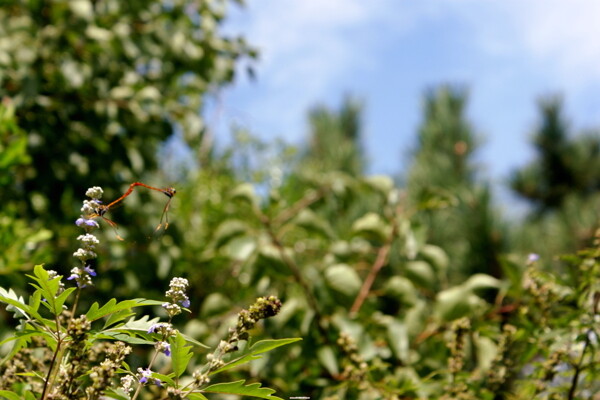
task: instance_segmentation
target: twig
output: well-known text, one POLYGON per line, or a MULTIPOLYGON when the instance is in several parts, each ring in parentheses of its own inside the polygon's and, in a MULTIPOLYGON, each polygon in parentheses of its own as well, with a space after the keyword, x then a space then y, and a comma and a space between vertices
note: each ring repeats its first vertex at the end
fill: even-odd
POLYGON ((272 243, 277 249, 283 261, 292 273, 298 284, 302 287, 310 307, 315 314, 315 318, 317 322, 317 326, 325 341, 328 341, 327 336, 327 332, 322 315, 319 308, 318 303, 311 290, 308 284, 303 277, 299 267, 293 259, 286 253, 284 245, 281 242, 274 231, 272 221, 257 207, 255 207, 255 212, 266 229, 272 243))
POLYGON ((579 379, 580 374, 586 351, 590 344, 590 334, 594 332, 593 329, 588 329, 586 333, 586 337, 580 358, 578 362, 575 366, 575 372, 572 379, 571 387, 570 387, 567 399, 571 400, 575 399, 575 394, 579 379))
POLYGON ((322 187, 315 191, 311 192, 307 195, 299 200, 287 209, 282 211, 277 217, 272 220, 273 225, 279 226, 295 216, 302 210, 319 200, 325 195, 326 189, 322 187))
POLYGON ((350 315, 355 315, 360 309, 368 296, 377 275, 384 265, 386 264, 391 247, 394 239, 397 235, 398 229, 398 223, 394 217, 393 220, 392 231, 383 246, 378 251, 376 259, 371 268, 350 310, 350 315))
MULTIPOLYGON (((378 273, 385 264, 387 260, 388 255, 391 248, 391 240, 388 240, 378 251, 377 257, 370 270, 349 312, 354 315, 359 311, 361 307, 368 295, 378 273)), ((391 234, 390 239, 394 236, 391 234)))

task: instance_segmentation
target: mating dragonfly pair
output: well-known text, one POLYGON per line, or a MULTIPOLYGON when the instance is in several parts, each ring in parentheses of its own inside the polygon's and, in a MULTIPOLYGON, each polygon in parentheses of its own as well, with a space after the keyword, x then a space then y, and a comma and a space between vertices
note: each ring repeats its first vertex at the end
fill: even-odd
POLYGON ((117 231, 117 224, 113 221, 105 217, 105 214, 118 205, 133 192, 134 189, 139 186, 163 193, 169 198, 163 210, 159 224, 155 230, 155 232, 161 229, 163 225, 163 219, 165 220, 164 229, 166 230, 169 224, 168 217, 168 212, 171 201, 176 193, 176 189, 172 187, 162 189, 150 186, 140 182, 134 182, 129 187, 127 191, 119 198, 106 205, 100 204, 97 207, 97 216, 101 218, 114 228, 118 239, 123 240, 119 235, 117 231))

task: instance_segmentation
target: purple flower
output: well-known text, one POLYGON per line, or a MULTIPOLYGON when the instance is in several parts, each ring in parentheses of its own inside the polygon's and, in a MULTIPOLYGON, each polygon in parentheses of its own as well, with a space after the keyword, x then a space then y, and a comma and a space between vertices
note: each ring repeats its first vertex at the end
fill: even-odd
POLYGON ((86 265, 86 267, 84 269, 88 274, 92 276, 96 276, 98 274, 88 265, 86 265))
POLYGON ((79 227, 93 227, 98 228, 99 226, 97 222, 92 219, 78 218, 75 222, 75 224, 79 227))
POLYGON ((188 299, 186 299, 180 302, 181 305, 186 308, 190 306, 190 300, 188 299))
MULTIPOLYGON (((150 369, 143 369, 139 368, 138 371, 142 376, 139 380, 140 383, 145 384, 149 382, 151 378, 152 372, 150 369)), ((153 383, 158 386, 162 386, 160 379, 155 378, 153 379, 153 383)))
POLYGON ((528 262, 531 263, 538 261, 540 257, 538 254, 534 253, 530 253, 528 256, 528 262))
POLYGON ((155 323, 157 324, 152 324, 149 328, 147 332, 147 333, 151 334, 149 333, 155 333, 157 328, 160 326, 160 323, 155 323))

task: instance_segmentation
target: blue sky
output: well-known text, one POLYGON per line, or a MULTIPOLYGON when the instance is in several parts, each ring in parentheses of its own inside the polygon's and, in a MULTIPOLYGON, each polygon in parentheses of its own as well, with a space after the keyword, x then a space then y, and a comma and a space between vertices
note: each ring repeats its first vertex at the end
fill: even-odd
POLYGON ((344 94, 353 94, 365 102, 364 143, 367 149, 371 173, 398 174, 407 163, 409 151, 413 147, 420 118, 424 90, 446 83, 464 85, 470 92, 468 116, 483 140, 478 157, 483 173, 498 183, 504 181, 511 170, 529 161, 533 155, 528 139, 537 119, 536 99, 541 95, 558 93, 564 96, 567 114, 575 131, 600 125, 600 0, 489 0, 249 0, 245 8, 231 8, 227 31, 242 34, 261 51, 261 58, 255 65, 257 81, 243 77, 219 95, 218 116, 206 121, 219 126, 219 141, 232 123, 238 124, 267 139, 281 137, 292 143, 301 143, 307 136, 306 114, 308 109, 318 103, 338 107, 344 94))

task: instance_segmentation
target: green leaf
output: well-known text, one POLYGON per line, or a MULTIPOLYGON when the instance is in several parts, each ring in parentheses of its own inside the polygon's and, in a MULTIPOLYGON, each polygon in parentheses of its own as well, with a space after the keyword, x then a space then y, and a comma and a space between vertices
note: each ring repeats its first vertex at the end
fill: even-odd
POLYGON ((171 356, 173 372, 178 379, 186 370, 190 360, 194 354, 191 351, 192 346, 188 344, 184 337, 179 333, 173 338, 170 338, 169 342, 171 346, 171 356))
POLYGON ((208 295, 202 304, 200 315, 204 317, 208 317, 220 314, 230 310, 231 304, 231 300, 226 296, 219 292, 215 292, 208 295))
POLYGON ((385 241, 391 232, 390 226, 384 221, 380 215, 372 212, 370 212, 355 221, 352 226, 352 231, 357 234, 370 238, 374 237, 381 241, 385 241))
POLYGON ((254 186, 248 183, 242 183, 232 190, 230 196, 231 194, 232 199, 239 199, 244 200, 248 202, 252 205, 256 205, 259 203, 258 198, 255 191, 254 186))
POLYGON ((62 301, 57 301, 56 297, 59 290, 61 277, 59 276, 49 280, 49 275, 42 265, 36 265, 34 268, 34 275, 26 275, 31 278, 38 284, 30 283, 30 284, 37 289, 46 301, 41 303, 49 309, 52 314, 56 316, 62 313, 62 306, 64 302, 64 298, 62 301))
POLYGON ((393 320, 387 325, 388 331, 388 338, 390 346, 393 350, 397 358, 402 361, 402 364, 406 365, 410 365, 409 358, 409 341, 408 330, 406 324, 397 320, 393 320))
POLYGON ((240 220, 228 219, 221 223, 217 228, 214 233, 214 246, 218 248, 229 242, 231 240, 249 231, 249 227, 246 223, 240 220))
POLYGON ((425 244, 420 250, 420 253, 423 258, 433 266, 438 273, 444 273, 447 269, 449 264, 449 260, 448 256, 445 251, 441 248, 437 246, 429 244, 425 244))
POLYGON ((258 355, 282 346, 302 340, 301 338, 287 338, 285 339, 269 339, 260 341, 254 344, 242 355, 238 358, 230 362, 223 367, 211 373, 213 375, 232 368, 236 366, 244 364, 256 359, 260 358, 258 355))
POLYGON ((445 321, 451 321, 468 315, 472 315, 476 310, 481 308, 485 302, 470 290, 462 285, 460 285, 448 289, 438 293, 436 297, 436 312, 441 319, 445 321))
POLYGON ((222 251, 230 258, 234 260, 243 261, 247 260, 253 253, 257 247, 255 238, 247 236, 241 236, 235 238, 231 240, 224 246, 222 251))
POLYGON ((126 319, 126 318, 130 317, 136 313, 130 309, 123 309, 112 314, 108 317, 102 329, 106 329, 111 326, 126 319))
POLYGON ((436 280, 436 276, 434 271, 430 264, 424 261, 411 261, 406 264, 406 276, 413 282, 417 285, 421 287, 429 289, 435 287, 436 280))
POLYGON ((0 302, 8 304, 6 310, 15 314, 15 318, 25 317, 26 318, 30 318, 30 314, 36 313, 39 318, 37 319, 41 319, 41 316, 34 311, 33 307, 26 304, 22 296, 18 296, 12 289, 7 290, 1 287, 0 288, 0 302))
POLYGON ((260 398, 278 400, 284 400, 280 398, 272 395, 276 391, 267 387, 263 388, 260 383, 254 383, 244 386, 245 380, 241 380, 234 382, 216 384, 209 386, 203 390, 203 392, 216 393, 231 394, 235 395, 256 397, 260 398))
POLYGON ((364 182, 373 189, 378 191, 385 196, 389 194, 394 187, 394 183, 391 177, 384 175, 375 175, 364 178, 364 182))
POLYGON ((310 209, 303 209, 294 219, 294 223, 310 232, 313 232, 321 235, 327 238, 333 238, 334 234, 333 230, 326 219, 320 217, 310 209))
POLYGON ((336 264, 327 268, 325 272, 325 278, 328 285, 333 289, 347 296, 355 296, 360 289, 362 282, 356 271, 353 268, 346 264, 336 264))
POLYGON ((487 289, 496 289, 500 287, 501 283, 498 279, 486 274, 479 273, 471 276, 467 281, 463 283, 463 286, 468 289, 475 292, 475 291, 487 289))
POLYGON ((4 390, 0 390, 0 397, 7 400, 21 400, 21 396, 15 393, 4 390))
POLYGON ((72 292, 76 290, 77 289, 73 287, 65 290, 59 295, 56 298, 56 307, 61 311, 65 302, 72 292))
POLYGON ((93 303, 86 315, 87 319, 91 322, 107 316, 111 314, 137 307, 143 306, 162 305, 162 301, 149 300, 141 298, 129 300, 127 300, 117 303, 117 300, 113 298, 100 308, 99 303, 93 303))
POLYGON ((417 290, 411 280, 404 277, 398 276, 393 276, 386 282, 384 288, 385 294, 394 298, 398 300, 407 305, 411 305, 415 304, 418 298, 418 294, 417 290))
POLYGON ((320 362, 325 368, 329 373, 330 375, 335 376, 339 374, 339 368, 336 356, 331 346, 321 346, 317 351, 317 356, 320 362))
POLYGON ((187 399, 196 400, 207 400, 209 399, 200 393, 196 392, 195 393, 191 393, 187 395, 187 399))

